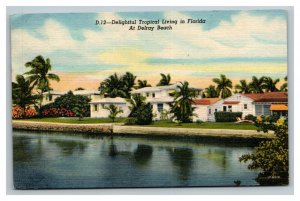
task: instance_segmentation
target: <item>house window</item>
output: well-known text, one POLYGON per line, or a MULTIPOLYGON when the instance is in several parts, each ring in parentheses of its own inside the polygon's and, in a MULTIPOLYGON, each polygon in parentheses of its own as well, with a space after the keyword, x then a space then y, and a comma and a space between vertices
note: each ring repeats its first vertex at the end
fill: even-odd
POLYGON ((96 104, 94 104, 94 111, 98 111, 98 105, 96 104))
POLYGON ((270 106, 271 105, 263 105, 263 115, 267 116, 271 115, 270 106))
POLYGON ((245 110, 249 108, 247 106, 249 105, 245 104, 244 103, 244 108, 245 110))
POLYGON ((211 108, 209 108, 208 113, 210 116, 211 114, 211 108))
POLYGON ((232 112, 232 106, 230 104, 228 107, 228 111, 231 112, 232 112))
POLYGON ((103 104, 101 104, 101 108, 104 109, 105 105, 103 104))
POLYGON ((151 103, 151 109, 153 109, 153 105, 151 103))
POLYGON ((255 105, 255 116, 258 116, 263 115, 262 106, 263 105, 255 105))
POLYGON ((146 97, 149 97, 149 93, 146 93, 146 97))
POLYGON ((215 108, 215 112, 218 112, 217 108, 216 110, 215 108))
POLYGON ((163 110, 163 104, 159 103, 158 105, 157 103, 158 112, 162 112, 163 110))
POLYGON ((227 111, 227 107, 225 106, 223 106, 223 111, 226 112, 227 111))
POLYGON ((49 94, 49 101, 52 101, 52 94, 49 94))
POLYGON ((155 93, 152 93, 152 97, 155 98, 155 93))

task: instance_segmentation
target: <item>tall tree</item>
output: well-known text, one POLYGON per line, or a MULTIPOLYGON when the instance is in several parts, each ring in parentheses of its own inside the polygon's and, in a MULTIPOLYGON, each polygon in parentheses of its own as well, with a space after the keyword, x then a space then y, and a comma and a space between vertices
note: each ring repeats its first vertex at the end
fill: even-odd
POLYGON ((48 72, 51 71, 52 66, 51 65, 50 59, 48 57, 46 60, 40 55, 36 57, 31 61, 26 63, 25 66, 29 68, 32 68, 27 72, 23 74, 28 75, 27 79, 29 80, 36 89, 38 94, 39 94, 39 108, 40 110, 43 98, 43 93, 51 90, 50 84, 50 80, 53 80, 59 82, 60 80, 59 76, 55 74, 51 73, 48 72))
POLYGON ((237 90, 237 93, 245 93, 243 94, 247 93, 251 93, 251 89, 249 85, 246 80, 240 80, 240 83, 235 85, 235 89, 237 90))
POLYGON ((137 90, 138 89, 146 87, 151 87, 150 83, 149 85, 147 81, 148 80, 138 80, 137 90))
POLYGON ((173 113, 176 120, 183 122, 191 122, 192 120, 193 113, 194 109, 194 107, 192 107, 192 102, 196 95, 195 91, 189 88, 189 83, 185 81, 183 84, 182 81, 180 86, 176 86, 178 87, 178 91, 175 92, 174 100, 172 104, 171 105, 171 113, 173 113))
POLYGON ((37 97, 36 95, 32 95, 33 85, 32 87, 30 81, 25 79, 23 75, 17 75, 16 78, 16 82, 12 82, 12 103, 18 105, 23 109, 27 108, 25 107, 31 104, 35 104, 37 99, 37 97))
POLYGON ((136 76, 129 72, 126 72, 121 78, 122 86, 123 84, 123 89, 126 94, 126 98, 129 98, 130 96, 130 92, 135 84, 135 82, 136 76))
POLYGON ((99 90, 101 94, 105 94, 113 98, 117 97, 121 97, 125 98, 127 95, 124 90, 122 79, 115 73, 112 75, 111 75, 106 79, 102 82, 100 84, 99 90))
POLYGON ((216 86, 210 85, 207 89, 206 87, 204 93, 206 98, 214 98, 218 97, 218 93, 215 87, 216 86))
POLYGON ((275 92, 280 90, 276 87, 277 83, 279 83, 280 79, 276 79, 274 80, 270 77, 265 77, 264 80, 263 87, 265 90, 265 92, 275 92))
POLYGON ((232 81, 230 79, 226 78, 226 76, 222 74, 221 73, 220 78, 215 78, 214 77, 213 82, 217 84, 217 91, 220 97, 222 98, 226 98, 232 95, 231 88, 232 90, 232 81))
POLYGON ((164 75, 166 74, 161 73, 160 76, 161 74, 161 79, 157 85, 158 86, 165 86, 170 85, 171 78, 170 74, 164 75))
POLYGON ((146 104, 145 102, 146 98, 143 96, 139 94, 133 94, 131 98, 127 99, 127 100, 130 104, 129 108, 131 112, 129 116, 130 117, 132 117, 137 110, 142 106, 146 104))
POLYGON ((130 115, 129 116, 132 120, 132 122, 130 123, 141 125, 147 125, 152 123, 153 114, 152 111, 152 107, 150 103, 147 103, 145 102, 146 98, 139 94, 135 94, 130 98, 132 99, 128 99, 129 102, 131 106, 129 107, 131 111, 130 115))
POLYGON ((105 94, 110 97, 114 98, 116 97, 129 98, 130 96, 130 92, 135 84, 136 75, 135 77, 131 72, 126 72, 124 75, 120 76, 119 76, 115 73, 112 75, 111 75, 106 79, 104 81, 100 83, 100 87, 97 89, 99 90, 101 94, 105 94))
POLYGON ((286 75, 284 79, 286 81, 285 84, 284 82, 280 88, 280 92, 281 91, 287 92, 288 90, 288 83, 287 83, 288 78, 286 75))
POLYGON ((118 114, 123 113, 123 110, 120 109, 116 106, 111 104, 107 107, 104 107, 104 109, 108 110, 110 112, 109 117, 110 118, 111 118, 114 123, 116 117, 117 117, 118 114))
POLYGON ((264 90, 264 82, 265 78, 264 76, 260 78, 258 78, 255 76, 253 76, 252 79, 251 83, 249 84, 251 92, 254 93, 262 93, 264 92, 263 88, 264 90))

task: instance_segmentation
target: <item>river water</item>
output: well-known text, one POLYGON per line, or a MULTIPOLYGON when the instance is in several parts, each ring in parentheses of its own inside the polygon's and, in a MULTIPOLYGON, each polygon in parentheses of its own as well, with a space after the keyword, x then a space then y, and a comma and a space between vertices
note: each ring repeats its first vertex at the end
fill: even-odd
POLYGON ((243 154, 252 152, 254 148, 245 142, 225 142, 221 140, 193 139, 158 137, 116 136, 112 137, 57 133, 19 131, 13 130, 13 155, 14 185, 16 189, 76 188, 103 188, 126 187, 167 187, 190 186, 234 186, 234 180, 241 180, 241 186, 258 185, 254 179, 259 172, 247 170, 247 165, 239 162, 238 158, 243 154))

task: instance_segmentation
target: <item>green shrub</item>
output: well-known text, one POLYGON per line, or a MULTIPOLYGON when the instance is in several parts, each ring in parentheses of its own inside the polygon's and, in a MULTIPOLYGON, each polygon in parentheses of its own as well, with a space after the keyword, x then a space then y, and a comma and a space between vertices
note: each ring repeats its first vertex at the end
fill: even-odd
POLYGON ((151 105, 152 104, 148 103, 146 104, 141 106, 133 113, 132 118, 133 116, 136 120, 136 122, 135 123, 139 125, 147 125, 152 123, 152 119, 153 117, 151 105))
POLYGON ((199 119, 195 121, 197 122, 195 123, 199 124, 203 123, 203 121, 199 119))
POLYGON ((256 120, 256 116, 252 115, 253 114, 249 114, 245 116, 245 119, 248 120, 255 121, 256 120))
POLYGON ((134 117, 128 117, 125 122, 125 125, 136 125, 136 123, 137 119, 134 117))
POLYGON ((43 106, 41 107, 42 115, 44 111, 51 108, 64 109, 71 111, 75 114, 75 116, 80 118, 85 117, 89 117, 90 115, 90 106, 89 101, 90 103, 91 99, 85 96, 79 95, 74 95, 70 90, 68 93, 56 98, 54 102, 43 106))
POLYGON ((289 154, 288 145, 288 118, 284 119, 282 118, 278 119, 268 116, 258 116, 255 123, 258 131, 268 132, 273 130, 276 137, 270 140, 264 140, 260 142, 258 146, 254 148, 254 152, 252 153, 242 155, 239 159, 240 162, 248 162, 248 169, 257 169, 261 171, 256 178, 256 181, 261 185, 287 185, 289 182, 289 162, 288 158, 289 154))
POLYGON ((242 116, 242 112, 215 112, 215 118, 216 122, 233 122, 237 121, 238 116, 240 119, 242 116))

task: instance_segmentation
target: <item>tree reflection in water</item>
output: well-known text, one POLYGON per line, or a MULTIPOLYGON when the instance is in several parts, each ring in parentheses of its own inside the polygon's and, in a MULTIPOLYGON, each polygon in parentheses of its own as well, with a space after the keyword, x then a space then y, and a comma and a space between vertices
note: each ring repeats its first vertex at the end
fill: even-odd
POLYGON ((148 164, 152 157, 153 150, 152 146, 143 144, 138 144, 136 149, 133 152, 129 151, 124 151, 118 150, 118 149, 112 138, 111 143, 109 146, 109 150, 108 152, 110 157, 114 158, 117 156, 121 156, 125 158, 126 158, 134 163, 139 166, 144 166, 148 164))
POLYGON ((169 151, 169 153, 170 157, 173 164, 176 168, 179 180, 188 180, 192 169, 193 162, 193 158, 194 154, 193 155, 193 150, 189 148, 175 148, 167 150, 169 151))
POLYGON ((220 167, 224 170, 226 170, 227 162, 226 152, 223 150, 216 150, 208 149, 207 153, 203 154, 203 156, 209 160, 210 160, 216 164, 216 165, 220 167))
POLYGON ((113 140, 112 140, 110 145, 109 146, 109 156, 113 157, 117 156, 118 152, 117 147, 113 142, 113 140))
POLYGON ((152 156, 153 149, 152 146, 149 145, 139 144, 137 148, 134 152, 134 158, 137 164, 142 166, 147 165, 150 160, 151 160, 152 156))
POLYGON ((63 154, 66 156, 69 156, 73 154, 75 150, 77 150, 81 153, 84 153, 85 149, 86 149, 87 145, 86 143, 80 141, 70 140, 53 139, 49 139, 48 141, 49 143, 53 143, 61 149, 63 154))
POLYGON ((30 151, 30 139, 26 138, 28 137, 14 137, 13 140, 13 160, 17 162, 27 162, 31 160, 32 158, 32 154, 30 151))

